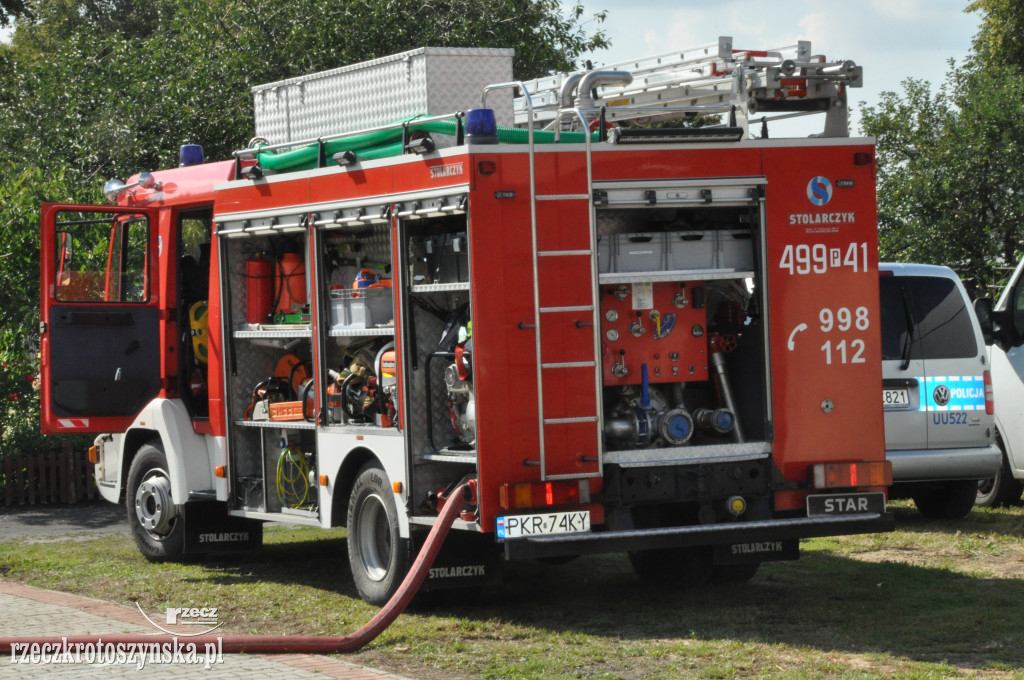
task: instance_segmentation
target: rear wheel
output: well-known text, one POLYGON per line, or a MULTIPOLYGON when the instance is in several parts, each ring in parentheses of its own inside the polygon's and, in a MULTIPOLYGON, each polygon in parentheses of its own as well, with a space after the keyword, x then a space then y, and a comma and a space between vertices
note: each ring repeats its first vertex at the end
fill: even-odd
POLYGON ((928 517, 935 519, 959 519, 965 517, 973 508, 978 489, 978 482, 974 480, 959 480, 935 486, 922 487, 914 490, 911 496, 920 512, 928 517))
MULTIPOLYGON (((641 550, 629 552, 629 558, 635 572, 641 580, 661 587, 690 588, 706 584, 710 579, 714 570, 712 546, 696 546, 673 548, 641 550)), ((691 508, 666 506, 639 506, 632 508, 632 523, 635 528, 657 528, 690 523, 695 519, 691 508)))
POLYGON ((712 583, 729 584, 741 584, 746 583, 752 579, 758 570, 761 563, 757 562, 752 563, 721 565, 715 566, 711 579, 712 583))
POLYGON ((711 546, 697 546, 699 547, 646 550, 630 552, 629 557, 634 570, 640 579, 646 582, 664 587, 683 588, 690 588, 706 584, 710 579, 714 570, 713 559, 713 550, 711 546))
POLYGON ((184 522, 172 496, 167 461, 160 443, 149 443, 142 446, 132 462, 127 481, 126 505, 129 525, 140 551, 149 561, 166 561, 180 559, 184 556, 184 522))
POLYGON ((1014 478, 1006 453, 1001 440, 997 434, 996 442, 1002 451, 1002 466, 993 479, 979 480, 975 504, 984 507, 1006 507, 1020 504, 1024 485, 1021 481, 1014 478))
POLYGON ((385 473, 378 463, 372 462, 363 467, 357 475, 349 502, 347 547, 350 565, 356 587, 360 595, 366 602, 379 606, 385 604, 398 589, 410 566, 408 552, 399 532, 398 513, 393 491, 385 473))

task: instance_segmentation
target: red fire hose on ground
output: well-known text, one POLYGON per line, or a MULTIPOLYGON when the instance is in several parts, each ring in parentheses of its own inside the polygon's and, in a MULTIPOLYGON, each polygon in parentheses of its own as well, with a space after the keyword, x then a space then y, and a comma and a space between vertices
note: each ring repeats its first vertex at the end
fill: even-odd
MULTIPOLYGON (((342 637, 270 635, 223 635, 207 634, 183 638, 200 648, 207 644, 225 653, 305 653, 322 654, 355 652, 370 642, 386 629, 409 604, 422 584, 462 506, 462 498, 469 485, 464 483, 451 493, 408 574, 393 596, 370 621, 352 634, 342 637)), ((91 644, 116 645, 121 644, 158 645, 171 644, 182 639, 171 635, 127 634, 96 635, 0 637, 0 654, 8 654, 29 644, 49 645, 54 648, 91 644)))

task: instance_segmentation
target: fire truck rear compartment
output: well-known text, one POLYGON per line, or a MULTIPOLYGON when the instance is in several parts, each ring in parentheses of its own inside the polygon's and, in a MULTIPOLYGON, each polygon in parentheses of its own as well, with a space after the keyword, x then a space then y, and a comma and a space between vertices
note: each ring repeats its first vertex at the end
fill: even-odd
MULTIPOLYGON (((747 190, 722 206, 681 207, 677 206, 609 207, 597 210, 605 463, 624 467, 685 466, 767 458, 771 419, 765 363, 766 321, 762 314, 764 287, 760 263, 762 222, 758 193, 747 190)), ((622 498, 623 503, 654 501, 660 494, 652 491, 651 499, 632 493, 622 498)))

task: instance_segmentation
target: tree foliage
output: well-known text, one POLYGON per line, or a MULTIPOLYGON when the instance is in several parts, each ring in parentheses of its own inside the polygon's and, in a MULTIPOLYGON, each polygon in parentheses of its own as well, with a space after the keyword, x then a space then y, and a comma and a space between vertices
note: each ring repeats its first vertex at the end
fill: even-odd
POLYGON ((998 65, 1014 66, 1018 69, 1024 68, 1024 5, 1017 0, 973 0, 965 10, 969 12, 980 12, 982 16, 981 27, 973 42, 974 55, 981 65, 998 65))
POLYGON ((107 178, 176 165, 178 147, 186 142, 202 144, 209 158, 228 158, 231 151, 246 145, 254 130, 251 86, 428 46, 515 48, 514 73, 524 79, 576 67, 580 56, 608 45, 602 32, 585 30, 583 5, 551 0, 60 0, 0 0, 0 25, 15 25, 11 45, 0 44, 0 193, 0 358, 0 456, 38 445, 38 399, 33 387, 37 368, 39 202, 44 201, 95 203, 101 201, 100 188, 107 178))
POLYGON ((934 94, 928 83, 912 79, 904 82, 902 93, 883 92, 877 104, 863 108, 862 131, 877 138, 878 193, 880 253, 886 259, 946 264, 956 269, 978 296, 993 294, 1006 277, 1006 267, 1015 264, 1024 253, 1024 168, 1019 161, 1024 145, 1024 99, 1019 95, 1024 84, 1024 52, 1015 55, 1012 47, 1021 37, 1004 35, 997 21, 1024 20, 1024 11, 1015 3, 1002 0, 978 0, 969 7, 987 12, 975 41, 975 51, 965 65, 951 64, 945 80, 934 94))

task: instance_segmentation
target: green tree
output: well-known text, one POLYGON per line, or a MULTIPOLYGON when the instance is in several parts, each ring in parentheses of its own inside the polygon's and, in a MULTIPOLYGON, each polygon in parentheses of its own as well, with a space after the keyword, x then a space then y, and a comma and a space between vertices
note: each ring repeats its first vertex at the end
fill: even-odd
POLYGON ((209 158, 227 158, 232 150, 245 146, 254 129, 251 86, 425 46, 515 47, 514 71, 521 79, 576 67, 580 55, 608 46, 604 34, 583 30, 583 6, 577 3, 564 9, 560 0, 83 0, 0 0, 0 25, 15 22, 12 44, 0 44, 0 192, 0 368, 0 455, 39 448, 37 366, 39 202, 43 201, 96 203, 101 200, 100 188, 106 179, 177 164, 177 148, 184 143, 202 143, 209 158))
POLYGON ((26 13, 26 8, 24 0, 0 0, 0 26, 8 26, 13 19, 26 13))
POLYGON ((202 143, 210 158, 224 158, 247 143, 253 132, 251 86, 425 46, 516 47, 514 69, 518 77, 529 78, 554 70, 572 69, 580 54, 608 45, 601 31, 588 35, 580 26, 584 8, 575 4, 564 17, 560 0, 386 0, 290 0, 193 0, 109 1, 109 12, 83 10, 96 4, 68 0, 36 0, 34 21, 20 21, 11 48, 6 50, 7 70, 0 78, 0 137, 20 141, 11 159, 49 167, 68 165, 70 180, 99 183, 108 177, 173 165, 181 143, 202 143))
POLYGON ((5 234, 0 249, 0 457, 52 447, 56 443, 43 440, 39 426, 38 360, 39 288, 39 203, 49 200, 84 199, 84 193, 68 185, 61 174, 46 176, 37 168, 20 168, 0 163, 0 233, 5 234))
POLYGON ((862 131, 877 138, 879 237, 881 256, 886 259, 947 264, 956 270, 977 295, 991 294, 1005 279, 1005 266, 1017 263, 1024 251, 1024 235, 1020 227, 1024 213, 1024 170, 1019 160, 1024 149, 1024 100, 1020 96, 1024 76, 1019 66, 1024 63, 1010 49, 1017 38, 1003 35, 993 16, 1024 18, 1016 3, 999 0, 977 0, 969 9, 989 11, 975 40, 975 51, 965 65, 952 64, 945 80, 934 94, 926 81, 906 80, 901 93, 883 92, 878 103, 862 109, 862 131))
POLYGON ((988 65, 998 64, 1024 67, 1024 5, 1017 0, 974 0, 967 5, 966 11, 982 13, 981 27, 973 42, 973 51, 979 62, 988 65))
POLYGON ((1024 250, 1019 226, 1024 216, 1024 171, 1018 160, 1024 143, 1024 128, 1020 123, 1024 105, 1019 96, 1020 77, 1005 69, 978 71, 954 67, 940 91, 933 94, 925 81, 905 80, 903 94, 884 92, 876 106, 865 107, 862 114, 862 131, 877 138, 879 242, 881 256, 886 259, 951 265, 980 294, 1002 282, 998 264, 1016 263, 1024 250))

